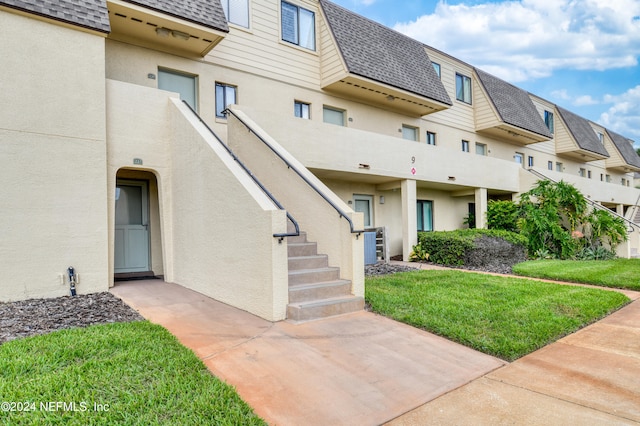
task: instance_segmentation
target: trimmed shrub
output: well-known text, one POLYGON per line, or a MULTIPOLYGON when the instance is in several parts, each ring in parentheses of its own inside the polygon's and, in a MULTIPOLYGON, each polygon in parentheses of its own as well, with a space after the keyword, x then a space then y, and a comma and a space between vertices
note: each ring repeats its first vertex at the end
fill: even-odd
POLYGON ((450 266, 490 267, 496 265, 511 265, 526 260, 526 239, 519 234, 502 230, 467 229, 451 231, 425 232, 418 233, 418 240, 421 250, 429 254, 429 260, 435 263, 450 266))
POLYGON ((518 206, 515 202, 508 200, 489 200, 487 210, 487 224, 489 229, 504 230, 514 232, 518 232, 518 219, 519 215, 518 206))

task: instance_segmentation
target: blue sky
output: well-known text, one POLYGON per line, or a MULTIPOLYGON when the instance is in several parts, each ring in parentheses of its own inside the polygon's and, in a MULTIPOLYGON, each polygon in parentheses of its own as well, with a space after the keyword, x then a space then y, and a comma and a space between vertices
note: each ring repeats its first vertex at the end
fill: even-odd
POLYGON ((640 147, 640 0, 421 0, 332 0, 339 5, 396 30, 492 74, 636 141, 636 147, 640 147))

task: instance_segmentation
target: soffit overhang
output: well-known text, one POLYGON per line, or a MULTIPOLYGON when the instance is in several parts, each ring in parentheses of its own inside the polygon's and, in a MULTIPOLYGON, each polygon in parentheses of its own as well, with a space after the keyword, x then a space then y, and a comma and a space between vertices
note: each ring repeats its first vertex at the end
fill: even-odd
POLYGON ((116 0, 107 1, 111 30, 108 38, 178 55, 196 57, 204 57, 226 36, 226 32, 215 29, 167 14, 122 1, 116 0))

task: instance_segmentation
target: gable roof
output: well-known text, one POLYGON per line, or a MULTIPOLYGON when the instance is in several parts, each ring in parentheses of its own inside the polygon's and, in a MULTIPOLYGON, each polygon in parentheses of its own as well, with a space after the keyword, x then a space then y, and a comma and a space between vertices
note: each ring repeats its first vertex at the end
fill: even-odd
POLYGON ((226 32, 229 31, 227 20, 223 9, 220 0, 122 0, 125 2, 158 11, 179 18, 214 29, 226 32))
MULTIPOLYGON (((106 0, 0 0, 0 5, 78 26, 106 33, 111 31, 106 0)), ((228 32, 228 23, 223 9, 220 0, 122 0, 125 2, 163 13, 221 31, 228 32)))
POLYGON ((640 158, 637 153, 633 148, 632 141, 619 134, 607 129, 607 132, 614 144, 617 149, 627 164, 636 167, 640 168, 640 158))
POLYGON ((0 5, 25 12, 67 23, 73 25, 105 33, 110 33, 110 26, 107 7, 106 0, 0 0, 0 5))
POLYGON ((556 105, 559 114, 566 125, 569 131, 580 148, 589 151, 608 157, 610 157, 604 146, 598 138, 595 132, 587 120, 571 112, 556 105))
POLYGON ((480 82, 484 88, 499 115, 503 122, 532 132, 546 137, 550 139, 553 137, 533 103, 527 92, 477 68, 474 68, 480 82))
POLYGON ((329 26, 348 71, 350 73, 398 88, 448 105, 452 103, 428 56, 424 44, 368 19, 353 13, 327 0, 319 0, 329 26))

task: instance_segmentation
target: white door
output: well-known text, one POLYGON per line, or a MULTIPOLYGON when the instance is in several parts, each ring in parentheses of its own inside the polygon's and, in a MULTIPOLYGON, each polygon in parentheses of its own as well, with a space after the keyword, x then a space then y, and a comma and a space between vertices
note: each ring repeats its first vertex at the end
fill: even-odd
POLYGON ((115 264, 114 273, 146 272, 150 270, 149 259, 148 202, 147 183, 143 181, 118 181, 116 186, 115 207, 115 264))

